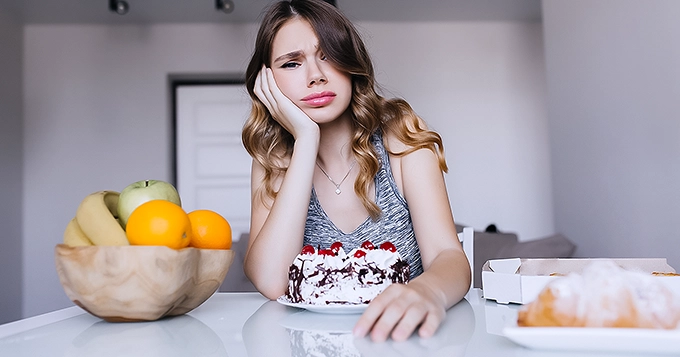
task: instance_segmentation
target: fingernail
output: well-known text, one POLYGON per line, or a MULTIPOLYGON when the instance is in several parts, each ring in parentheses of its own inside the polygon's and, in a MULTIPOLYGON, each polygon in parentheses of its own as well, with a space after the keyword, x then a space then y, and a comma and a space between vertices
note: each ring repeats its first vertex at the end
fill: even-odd
POLYGON ((355 337, 362 338, 365 336, 366 332, 363 328, 357 327, 355 327, 353 331, 354 338, 355 337))

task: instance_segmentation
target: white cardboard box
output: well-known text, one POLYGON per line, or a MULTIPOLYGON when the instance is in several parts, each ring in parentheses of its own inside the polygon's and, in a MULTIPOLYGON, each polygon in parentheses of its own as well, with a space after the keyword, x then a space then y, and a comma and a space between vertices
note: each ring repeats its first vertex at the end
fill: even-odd
MULTIPOLYGON (((610 260, 627 270, 636 270, 648 273, 657 272, 668 272, 675 273, 675 269, 669 266, 665 258, 595 259, 568 258, 564 259, 527 259, 513 258, 509 259, 488 260, 482 268, 482 287, 484 298, 504 304, 510 303, 525 304, 534 300, 549 281, 572 272, 580 273, 584 267, 596 260, 610 260), (559 276, 550 276, 554 274, 559 276)), ((680 277, 660 277, 668 287, 680 296, 680 277)))

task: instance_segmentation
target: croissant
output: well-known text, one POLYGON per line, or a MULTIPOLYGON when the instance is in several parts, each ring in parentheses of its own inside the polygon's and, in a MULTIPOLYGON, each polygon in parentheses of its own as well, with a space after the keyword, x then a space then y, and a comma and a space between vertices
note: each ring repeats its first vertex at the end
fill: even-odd
POLYGON ((518 313, 518 326, 617 327, 667 329, 680 328, 680 297, 677 296, 658 279, 665 279, 640 272, 628 271, 609 261, 597 261, 585 268, 582 274, 571 274, 551 281, 539 294, 536 300, 524 306, 518 313))

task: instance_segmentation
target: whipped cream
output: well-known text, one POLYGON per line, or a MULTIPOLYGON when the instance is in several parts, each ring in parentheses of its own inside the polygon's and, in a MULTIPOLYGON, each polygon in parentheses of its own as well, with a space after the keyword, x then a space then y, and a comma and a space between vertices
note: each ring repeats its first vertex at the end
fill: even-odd
POLYGON ((381 249, 371 249, 359 248, 353 249, 348 255, 341 246, 335 254, 321 254, 316 250, 312 254, 303 252, 297 256, 289 269, 289 284, 286 296, 290 301, 298 303, 302 302, 310 304, 359 304, 368 303, 389 286, 394 283, 407 283, 409 276, 409 268, 398 252, 381 249))

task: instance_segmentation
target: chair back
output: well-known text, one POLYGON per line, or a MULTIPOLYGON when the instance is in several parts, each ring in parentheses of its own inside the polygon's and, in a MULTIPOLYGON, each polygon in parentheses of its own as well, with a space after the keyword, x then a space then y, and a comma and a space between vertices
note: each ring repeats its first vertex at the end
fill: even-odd
POLYGON ((469 262, 471 274, 470 290, 474 287, 474 240, 474 229, 471 227, 464 227, 462 232, 458 233, 458 239, 462 244, 464 252, 469 262))

